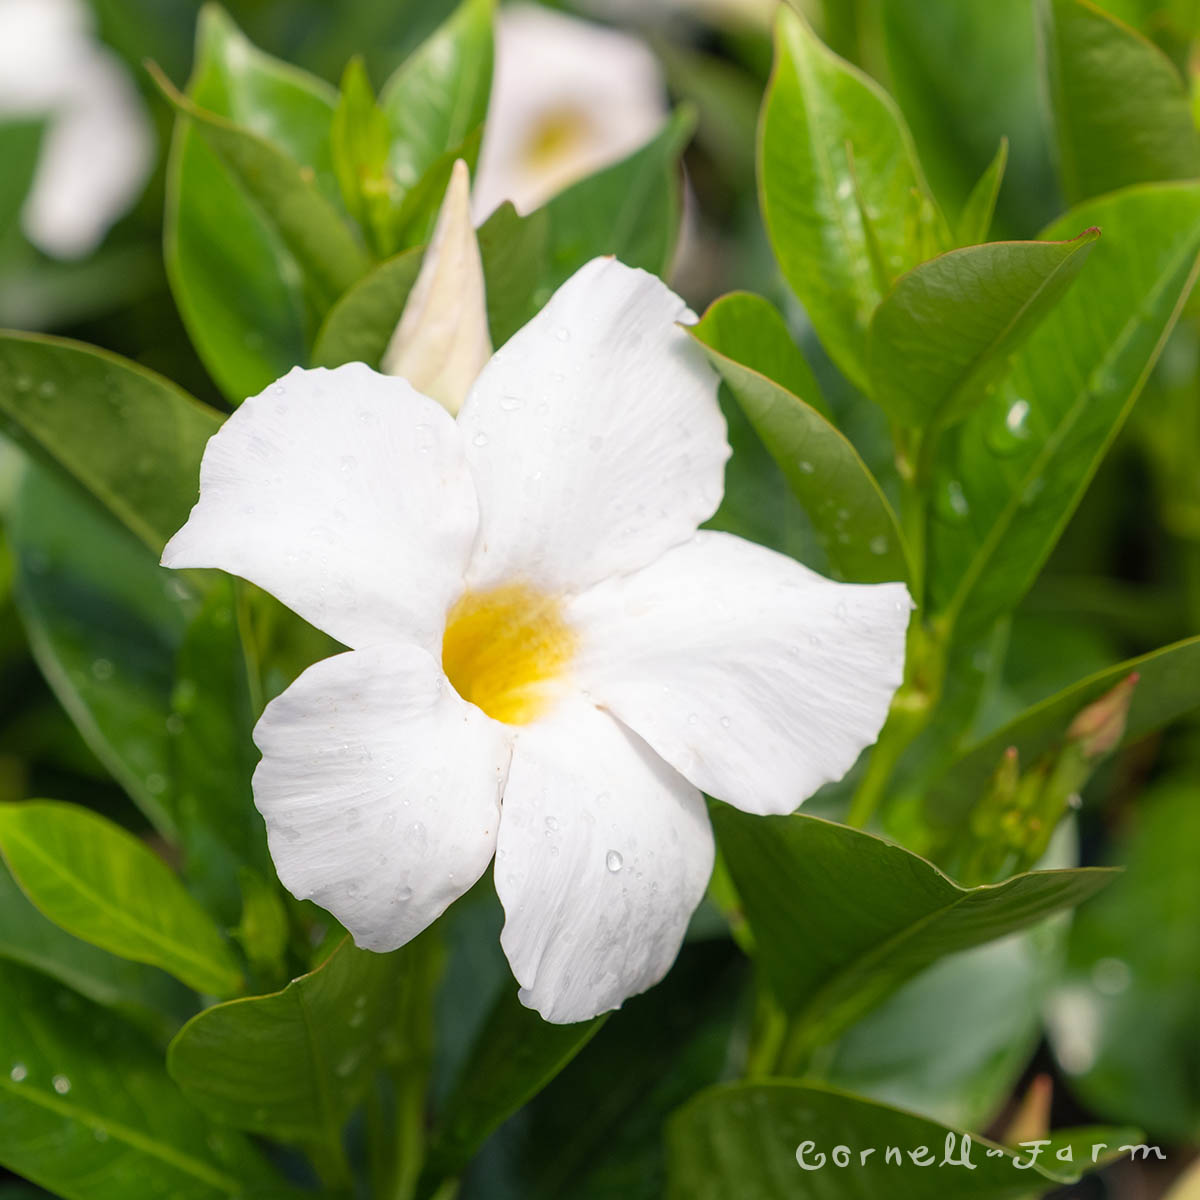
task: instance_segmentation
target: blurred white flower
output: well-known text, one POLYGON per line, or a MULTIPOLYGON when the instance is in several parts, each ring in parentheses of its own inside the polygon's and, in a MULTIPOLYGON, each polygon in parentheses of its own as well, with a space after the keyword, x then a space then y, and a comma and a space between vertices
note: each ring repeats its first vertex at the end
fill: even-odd
POLYGON ((910 602, 903 584, 856 586, 830 582, 788 558, 730 535, 698 530, 720 504, 728 447, 714 372, 679 323, 687 309, 657 278, 603 258, 580 269, 483 368, 456 420, 405 382, 358 365, 293 372, 236 411, 205 448, 198 505, 162 555, 167 567, 217 567, 250 579, 352 649, 313 666, 267 708, 254 733, 263 755, 253 785, 281 881, 331 911, 365 948, 385 951, 404 944, 432 922, 495 861, 495 884, 506 915, 501 941, 526 1003, 554 1022, 583 1021, 656 983, 671 966, 712 870, 713 842, 702 790, 750 813, 788 813, 825 782, 840 777, 877 734, 902 671, 910 602))
POLYGON ((49 254, 67 259, 92 252, 112 225, 138 197, 153 163, 154 135, 137 90, 119 58, 93 38, 90 10, 79 0, 0 0, 0 119, 42 117, 48 121, 33 185, 22 215, 23 228, 31 241, 49 254))
POLYGON ((568 185, 632 153, 657 133, 667 114, 664 80, 655 57, 641 41, 621 32, 532 5, 522 4, 501 8, 497 16, 495 71, 487 122, 472 204, 477 224, 505 200, 511 200, 520 212, 529 213, 568 185))
POLYGON ((432 238, 423 257, 421 268, 381 364, 384 373, 405 378, 415 390, 440 402, 452 415, 457 413, 476 377, 492 354, 485 301, 485 283, 477 238, 471 221, 469 172, 465 161, 456 161, 432 238))

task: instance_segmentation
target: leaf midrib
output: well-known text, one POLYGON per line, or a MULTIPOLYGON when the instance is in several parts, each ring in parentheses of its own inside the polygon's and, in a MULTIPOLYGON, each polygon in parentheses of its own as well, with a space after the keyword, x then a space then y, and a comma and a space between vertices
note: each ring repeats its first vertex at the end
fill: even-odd
MULTIPOLYGON (((124 910, 110 902, 104 895, 65 870, 36 843, 23 834, 21 830, 10 826, 9 833, 18 842, 56 878, 62 880, 117 924, 196 968, 209 984, 220 980, 214 991, 221 992, 236 974, 231 966, 223 975, 211 959, 199 957, 183 944, 171 940, 168 935, 147 925, 140 925, 129 919, 124 910)), ((38 902, 22 881, 21 874, 10 861, 8 865, 31 901, 51 920, 55 920, 38 902)), ((75 933, 84 940, 97 944, 90 935, 75 933)), ((153 965, 165 965, 141 958, 153 965)))

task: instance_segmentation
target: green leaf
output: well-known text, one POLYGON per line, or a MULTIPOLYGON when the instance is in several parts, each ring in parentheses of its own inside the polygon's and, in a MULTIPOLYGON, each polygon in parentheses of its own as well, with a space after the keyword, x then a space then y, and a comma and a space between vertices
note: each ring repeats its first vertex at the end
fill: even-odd
POLYGON ((986 241, 994 220, 996 207, 1008 160, 1009 146, 1007 137, 1002 137, 996 155, 972 189, 967 198, 957 224, 957 240, 960 246, 976 245, 986 241))
POLYGON ((555 1025, 543 1021, 537 1013, 520 1004, 511 987, 505 987, 481 1031, 439 1119, 426 1164, 421 1193, 430 1195, 440 1180, 459 1172, 470 1160, 491 1132, 554 1078, 600 1029, 606 1018, 602 1016, 579 1024, 555 1025))
POLYGON ((0 177, 0 241, 18 225, 25 201, 33 181, 40 153, 45 125, 44 120, 37 118, 6 118, 0 121, 0 159, 6 166, 0 177))
POLYGON ((1111 195, 1071 211, 1046 232, 1051 239, 1094 225, 1105 231, 1089 257, 1087 287, 1070 290, 1014 357, 1011 371, 993 396, 945 439, 936 474, 936 517, 927 533, 931 605, 965 636, 988 626, 1023 595, 1059 537, 1152 368, 1192 286, 1200 263, 1200 185, 1143 186, 1111 195))
MULTIPOLYGON (((234 404, 258 392, 307 357, 309 339, 317 319, 298 264, 285 245, 270 216, 257 206, 190 121, 178 121, 168 167, 165 245, 167 271, 174 296, 190 336, 212 377, 234 404)), ((330 146, 330 129, 337 95, 321 81, 254 48, 217 4, 203 8, 198 26, 194 73, 186 91, 193 103, 251 132, 312 173, 331 201, 337 196, 330 146)))
POLYGON ((239 869, 249 866, 266 878, 274 878, 263 823, 253 805, 250 781, 259 756, 250 735, 261 708, 254 694, 244 632, 246 617, 241 585, 227 578, 215 579, 201 609, 187 627, 178 655, 167 721, 175 810, 183 836, 186 875, 198 897, 228 926, 236 921, 240 907, 239 869))
POLYGON ((792 336, 782 315, 768 300, 749 292, 733 292, 721 297, 710 305, 696 331, 701 341, 715 349, 727 348, 723 353, 790 392, 832 423, 833 417, 810 366, 792 336))
POLYGON ((19 888, 8 869, 0 861, 0 957, 47 975, 101 1006, 115 1010, 163 1043, 194 1009, 193 998, 180 984, 159 970, 115 956, 65 932, 39 912, 19 888))
POLYGON ((1200 876, 1195 869, 1195 849, 1200 832, 1200 815, 1194 778, 1187 771, 1146 790, 1111 853, 1128 868, 1112 892, 1080 911, 1070 936, 1068 973, 1048 1012, 1051 1042, 1074 1090, 1090 1108, 1106 1118, 1143 1124, 1156 1137, 1193 1140, 1200 1125, 1200 1080, 1195 1069, 1200 1043, 1195 1015, 1200 1005, 1200 927, 1195 918, 1200 899, 1200 876))
POLYGON ((613 255, 629 266, 639 267, 659 276, 666 275, 673 257, 680 218, 680 156, 691 137, 696 119, 690 107, 682 106, 675 111, 657 136, 625 159, 569 187, 544 206, 549 223, 549 260, 546 295, 591 259, 600 255, 613 255))
POLYGON ((368 269, 369 259, 345 219, 318 183, 313 167, 299 162, 269 140, 196 103, 178 91, 160 71, 153 74, 161 91, 182 117, 189 119, 252 203, 265 215, 270 225, 297 264, 303 276, 306 293, 319 319, 336 299, 368 269))
POLYGON ((942 958, 1028 927, 1061 908, 1078 904, 1107 884, 1113 872, 1095 869, 1031 872, 992 886, 961 888, 925 859, 871 834, 800 813, 785 817, 749 817, 725 806, 714 806, 713 817, 719 843, 754 937, 760 963, 781 1005, 794 1016, 798 1037, 792 1048, 799 1053, 831 1040, 921 970, 942 958))
POLYGON ((752 309, 739 304, 731 311, 719 300, 691 331, 736 398, 809 515, 833 568, 845 578, 860 582, 876 582, 907 578, 908 570, 902 538, 894 514, 880 488, 851 443, 814 407, 742 362, 756 354, 754 326, 741 318, 755 319, 752 309))
MULTIPOLYGON (((965 1134, 929 1120, 830 1089, 784 1081, 723 1085, 706 1090, 677 1113, 666 1129, 671 1173, 668 1200, 777 1200, 780 1196, 801 1195, 818 1200, 867 1200, 886 1195, 890 1200, 1012 1200, 1078 1179, 1081 1170, 1059 1163, 1045 1150, 1037 1163, 1017 1170, 1014 1159, 1028 1163, 1028 1152, 1006 1150, 983 1138, 973 1138, 970 1153, 975 1169, 939 1165, 949 1150, 951 1157, 960 1153, 965 1134), (840 1167, 832 1157, 835 1146, 849 1149, 849 1164, 840 1167), (889 1146, 899 1149, 901 1162, 885 1159, 889 1146), (798 1163, 798 1150, 803 1144, 807 1171, 798 1163), (870 1148, 875 1152, 862 1164, 859 1154, 870 1148)), ((1079 1156, 1082 1171, 1090 1167, 1090 1148, 1079 1156)))
POLYGON ((172 839, 179 834, 178 814, 170 786, 168 727, 174 661, 194 600, 183 576, 160 567, 154 554, 74 488, 43 469, 27 469, 9 515, 8 532, 17 563, 16 601, 35 660, 47 682, 93 752, 159 832, 172 839))
POLYGON ((871 321, 868 349, 872 396, 894 422, 930 432, 964 419, 983 399, 987 390, 1004 371, 1010 355, 1028 338, 1070 287, 1100 235, 1092 228, 1067 242, 1000 242, 954 250, 922 264, 903 276, 878 307, 871 321))
POLYGON ((369 1078, 378 1066, 381 1040, 397 1010, 406 951, 382 955, 356 948, 347 936, 321 965, 276 993, 231 1001, 202 1011, 179 1032, 168 1052, 168 1070, 192 1101, 206 1113, 225 1124, 291 1141, 331 1144, 339 1138, 342 1124, 362 1096, 369 1078))
POLYGON ((1139 677, 1129 709, 1123 743, 1133 742, 1200 707, 1200 636, 1179 642, 1096 673, 1041 702, 966 751, 928 793, 926 804, 928 819, 947 830, 960 827, 974 803, 982 797, 1007 748, 1016 747, 1021 764, 1027 766, 1056 745, 1081 710, 1135 672, 1139 677))
POLYGON ((85 490, 157 554, 186 519, 195 498, 195 482, 204 445, 220 424, 220 415, 196 401, 167 380, 116 355, 64 339, 32 334, 0 334, 0 427, 22 447, 85 490))
POLYGON ((66 1200, 230 1200, 292 1196, 250 1144, 238 1135, 213 1128, 184 1098, 163 1069, 160 1053, 122 1021, 52 982, 9 963, 0 963, 0 1027, 3 1031, 3 1060, 0 1072, 0 1163, 66 1200))
POLYGON ((667 978, 646 993, 627 1001, 558 1076, 486 1142, 463 1176, 461 1196, 537 1200, 612 1200, 661 1200, 666 1186, 661 1127, 676 1108, 702 1088, 723 1079, 737 1053, 748 980, 747 962, 726 938, 686 943, 667 978))
POLYGON ((484 120, 487 110, 493 65, 492 0, 464 0, 449 19, 401 65, 383 89, 379 103, 387 119, 391 144, 388 165, 392 178, 404 192, 413 188, 446 152, 455 150, 484 120))
POLYGON ((226 995, 237 990, 242 980, 231 951, 213 924, 166 865, 137 838, 97 814, 76 806, 47 801, 0 805, 0 849, 21 888, 44 914, 71 934, 118 955, 164 969, 203 994, 226 995))
POLYGON ((761 204, 768 235, 784 276, 803 305, 827 351, 846 376, 861 389, 867 385, 866 337, 869 318, 893 279, 948 244, 948 236, 926 187, 909 133, 896 106, 877 84, 829 51, 795 12, 783 5, 776 22, 776 61, 764 102, 760 127, 759 172, 761 204))
POLYGON ((1069 202, 1073 203, 1137 183, 1195 178, 1200 172, 1200 134, 1193 123, 1188 96, 1178 72, 1166 55, 1147 39, 1086 0, 1039 0, 1038 16, 1063 188, 1069 202))
POLYGON ((397 190, 387 174, 389 139, 386 116, 378 106, 362 58, 354 58, 343 75, 340 99, 331 123, 331 152, 342 199, 346 209, 368 236, 379 254, 386 257, 397 250, 394 226, 394 194, 397 190))

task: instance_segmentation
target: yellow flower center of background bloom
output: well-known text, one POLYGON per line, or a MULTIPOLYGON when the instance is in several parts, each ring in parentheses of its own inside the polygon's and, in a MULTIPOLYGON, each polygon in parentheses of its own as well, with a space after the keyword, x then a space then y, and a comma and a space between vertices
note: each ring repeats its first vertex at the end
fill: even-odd
POLYGON ((590 124, 585 114, 569 109, 546 113, 534 127, 526 141, 524 149, 524 161, 529 168, 540 171, 553 168, 564 157, 575 152, 589 137, 590 124))
POLYGON ((563 619, 560 599, 519 583, 465 593, 449 611, 443 642, 442 664, 446 675, 460 696, 496 720, 511 724, 527 724, 543 713, 553 698, 554 685, 562 679, 575 649, 575 635, 563 619))

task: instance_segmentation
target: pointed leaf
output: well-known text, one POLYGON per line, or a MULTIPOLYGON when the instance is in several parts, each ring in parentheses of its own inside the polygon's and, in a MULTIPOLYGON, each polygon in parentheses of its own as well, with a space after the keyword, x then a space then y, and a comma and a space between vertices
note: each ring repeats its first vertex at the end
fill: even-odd
POLYGON ((407 948, 389 955, 360 950, 347 937, 318 968, 295 980, 280 992, 231 1001, 202 1011, 179 1032, 169 1049, 168 1070, 191 1100, 206 1113, 225 1124, 287 1140, 328 1142, 335 1139, 378 1065, 381 1039, 397 1011, 407 948))
POLYGON ((997 201, 1008 161, 1008 138, 1002 137, 996 155, 968 195, 957 225, 957 241, 961 246, 976 245, 987 241, 994 218, 997 201))
POLYGON ((163 1068, 160 1053, 130 1026, 51 981, 9 963, 0 963, 0 1027, 3 1031, 3 1059, 0 1074, 0 1163, 66 1200, 264 1200, 294 1196, 248 1142, 237 1134, 213 1128, 180 1093, 163 1068))
POLYGON ((1137 183, 1194 178, 1200 174, 1200 135, 1194 125, 1184 83, 1168 57, 1145 37, 1086 0, 1039 0, 1038 11, 1044 63, 1056 134, 1062 183, 1068 201, 1072 203, 1137 183))
POLYGON ((24 449, 85 490, 157 554, 185 519, 195 499, 195 480, 205 443, 220 425, 220 415, 196 401, 166 379, 116 355, 64 339, 34 334, 0 333, 0 427, 24 449))
POLYGON ((1100 233, 1092 228, 1069 242, 999 242, 951 251, 918 266, 902 277, 876 310, 870 326, 869 355, 872 396, 895 423, 924 429, 943 428, 966 417, 983 399, 987 388, 1004 372, 1008 358, 1046 318, 1077 276, 1100 233))
POLYGON ((796 1045, 812 1048, 830 1040, 924 968, 944 957, 1033 925, 1056 910, 1077 904, 1102 889, 1114 872, 1096 869, 1030 872, 994 886, 961 888, 925 859, 870 834, 799 813, 786 817, 751 817, 724 806, 714 806, 713 817, 719 842, 755 940, 759 961, 779 1001, 794 1017, 801 1036, 796 1045))
POLYGON ((750 420, 808 514, 831 564, 843 577, 858 582, 877 582, 907 578, 908 572, 902 538, 893 512, 877 483, 849 441, 821 413, 773 381, 742 364, 738 355, 753 356, 754 346, 743 325, 725 321, 719 300, 692 332, 750 420))
POLYGON ((76 806, 47 801, 0 805, 0 851, 22 889, 43 913, 68 932, 120 956, 162 968, 203 994, 227 995, 237 990, 242 978, 228 946, 205 913, 188 894, 168 867, 134 836, 95 813, 76 806))
MULTIPOLYGON (((258 392, 307 357, 308 341, 317 319, 298 264, 271 223, 191 122, 178 121, 168 166, 164 256, 172 291, 190 336, 212 377, 234 404, 258 392)), ((256 49, 217 4, 204 7, 198 24, 194 71, 186 92, 193 103, 263 138, 303 167, 308 167, 331 201, 337 194, 330 147, 330 129, 337 95, 325 83, 256 49)))
POLYGON ((928 191, 907 129, 895 104, 873 81, 827 49, 794 10, 781 5, 776 26, 776 59, 760 123, 759 178, 763 217, 775 253, 787 281, 804 306, 826 350, 852 383, 866 387, 866 333, 870 318, 889 281, 948 245, 948 237, 928 191), (871 264, 873 252, 888 276, 882 287, 871 264))
POLYGON ((444 154, 455 149, 483 123, 487 110, 493 65, 492 0, 463 0, 454 13, 401 65, 382 90, 380 101, 390 132, 389 173, 404 192, 414 187, 444 154))
POLYGON ((928 532, 928 573, 932 605, 965 636, 985 628, 1020 599, 1053 547, 1144 384, 1193 285, 1200 262, 1200 185, 1165 183, 1115 193, 1071 211, 1046 232, 1051 239, 1094 225, 1105 232, 1089 256, 1087 286, 1070 290, 1016 354, 1010 372, 994 395, 944 440, 937 472, 937 514, 928 532))

